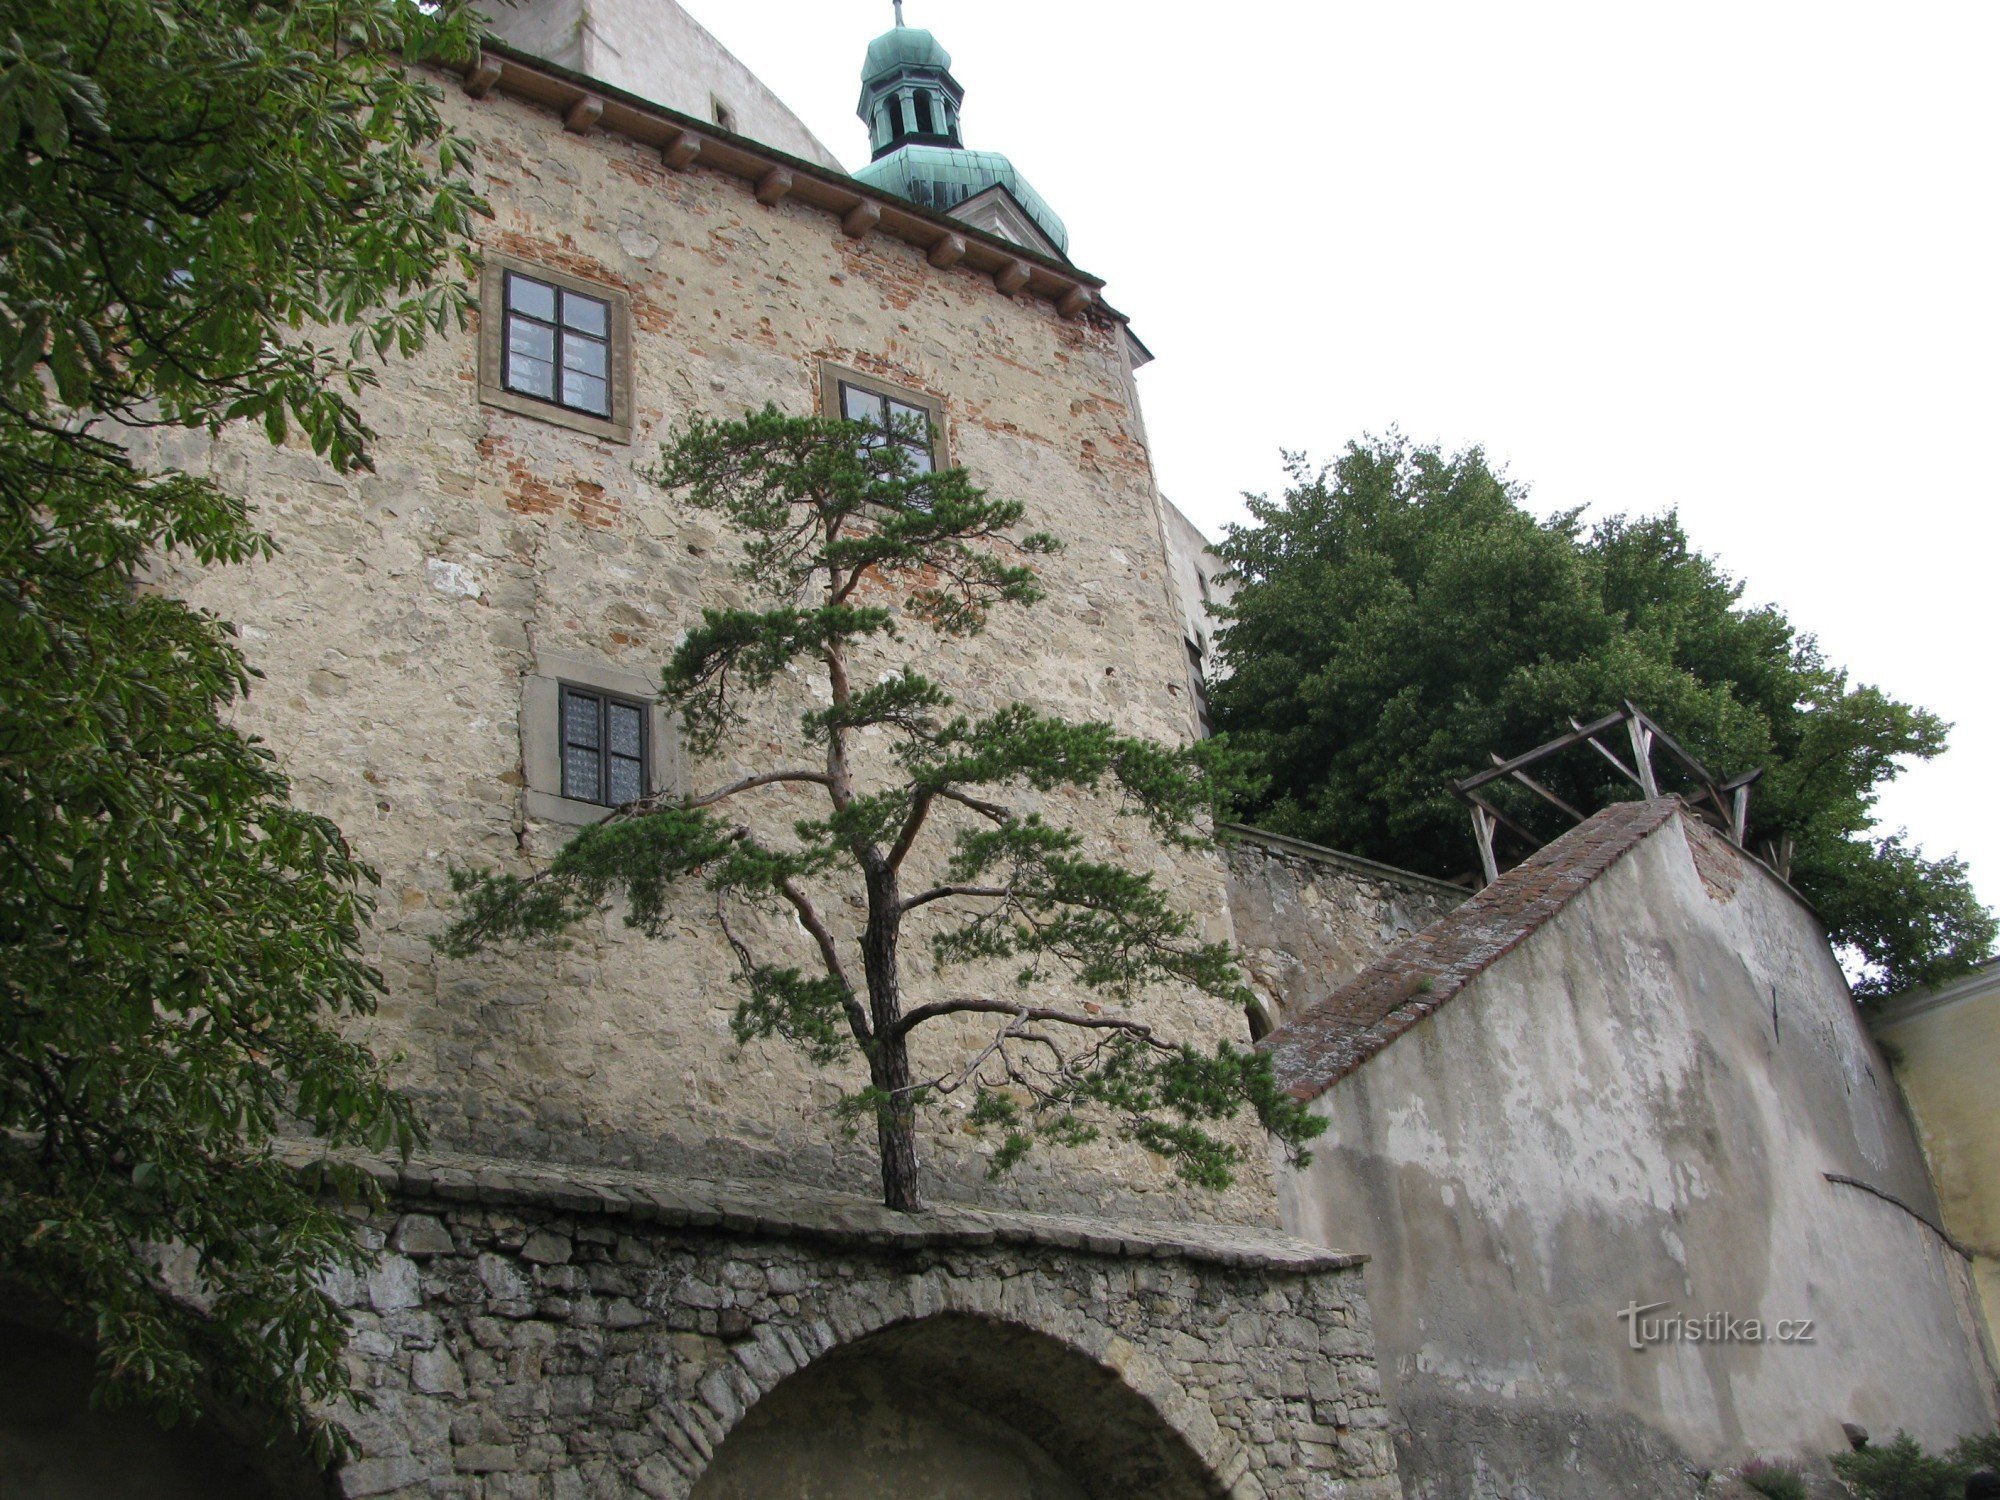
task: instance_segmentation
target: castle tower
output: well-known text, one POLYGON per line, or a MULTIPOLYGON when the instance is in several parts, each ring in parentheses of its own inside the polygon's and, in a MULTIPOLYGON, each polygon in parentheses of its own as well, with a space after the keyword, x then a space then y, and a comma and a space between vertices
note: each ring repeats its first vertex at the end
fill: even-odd
POLYGON ((862 182, 962 220, 1054 258, 1067 259, 1067 233, 1062 221, 1002 153, 966 149, 959 121, 964 89, 950 73, 951 56, 928 30, 905 26, 898 2, 896 25, 870 42, 865 58, 857 114, 870 130, 872 160, 853 175, 862 182))

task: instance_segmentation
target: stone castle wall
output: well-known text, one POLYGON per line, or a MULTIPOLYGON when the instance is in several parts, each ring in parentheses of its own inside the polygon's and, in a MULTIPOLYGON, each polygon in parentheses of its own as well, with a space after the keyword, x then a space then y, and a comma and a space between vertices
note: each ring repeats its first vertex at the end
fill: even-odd
POLYGON ((1235 934, 1250 980, 1263 1002, 1265 1027, 1274 1028, 1341 986, 1393 946, 1433 923, 1469 895, 1449 884, 1264 831, 1238 826, 1226 830, 1222 846, 1227 866, 1229 902, 1235 934))
MULTIPOLYGON (((416 360, 390 365, 363 404, 379 435, 374 474, 342 478, 298 444, 275 450, 245 433, 166 454, 248 493, 284 551, 271 563, 176 581, 241 628, 249 658, 263 673, 243 721, 275 747, 303 803, 334 818, 383 875, 375 942, 390 992, 367 1037, 417 1096, 441 1142, 527 1156, 806 1179, 865 1189, 873 1178, 872 1143, 845 1139, 830 1112, 860 1067, 821 1073, 776 1041, 739 1048, 729 1033, 736 968, 698 891, 671 940, 651 944, 612 918, 580 928, 567 949, 445 961, 430 946, 451 915, 447 873, 454 861, 523 870, 557 850, 571 830, 530 817, 523 785, 523 685, 555 661, 590 661, 650 679, 702 607, 741 599, 726 537, 639 477, 664 433, 689 414, 816 410, 822 361, 848 364, 941 401, 952 458, 1068 543, 1043 569, 1050 598, 1034 611, 1003 610, 982 638, 943 644, 912 631, 909 648, 975 712, 1019 701, 1173 742, 1193 733, 1182 646, 1165 572, 1149 459, 1130 403, 1123 327, 1101 315, 1066 322, 1045 302, 999 296, 989 275, 930 267, 908 243, 844 237, 837 218, 790 200, 763 207, 740 180, 700 168, 681 174, 623 137, 569 134, 556 114, 497 94, 476 102, 447 82, 446 113, 477 144, 486 247, 623 289, 632 302, 636 437, 629 447, 478 402, 475 330, 440 338, 416 360)), ((947 1118, 924 1138, 934 1187, 1024 1204, 1275 1221, 1274 1199, 1255 1126, 1238 1131, 1245 1172, 1230 1195, 1189 1195, 1155 1159, 1114 1145, 1029 1162, 997 1185, 984 1181, 986 1144, 947 1118)), ((1212 938, 1230 935, 1219 860, 1167 855, 1124 819, 1080 809, 1113 852, 1154 874, 1212 938)), ((805 687, 749 728, 741 754, 691 772, 705 786, 785 755, 810 696, 805 687)), ((1207 1000, 1154 994, 1143 1009, 1173 1036, 1241 1039, 1242 1018, 1207 1000)), ((814 961, 797 928, 774 919, 760 930, 792 962, 814 961)), ((771 796, 759 827, 783 830, 811 804, 771 796)), ((913 997, 925 994, 922 925, 914 922, 907 953, 913 997)), ((948 1039, 953 1050, 987 1035, 968 1025, 948 1039)), ((972 972, 955 982, 992 988, 1004 977, 972 972)), ((949 1049, 930 1045, 917 1064, 941 1064, 949 1049)))

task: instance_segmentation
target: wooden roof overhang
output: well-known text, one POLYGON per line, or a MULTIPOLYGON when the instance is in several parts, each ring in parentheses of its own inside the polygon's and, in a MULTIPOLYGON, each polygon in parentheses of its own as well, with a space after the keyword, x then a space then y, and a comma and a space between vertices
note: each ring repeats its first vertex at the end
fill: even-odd
POLYGON ((989 276, 998 292, 1011 298, 1025 294, 1050 302, 1064 318, 1080 319, 1093 309, 1118 324, 1127 320, 1101 300, 1102 281, 1067 264, 855 180, 489 39, 475 59, 445 66, 460 75, 467 95, 482 100, 495 92, 552 110, 572 133, 611 132, 656 151, 673 170, 712 169, 742 180, 767 207, 789 198, 837 217, 845 234, 858 240, 877 233, 909 243, 940 269, 961 265, 989 276))

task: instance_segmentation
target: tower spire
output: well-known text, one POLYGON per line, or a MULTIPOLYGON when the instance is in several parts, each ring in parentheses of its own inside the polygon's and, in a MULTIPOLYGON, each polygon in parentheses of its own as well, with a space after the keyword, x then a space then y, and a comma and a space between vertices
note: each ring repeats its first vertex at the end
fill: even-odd
POLYGON ((893 0, 894 16, 894 23, 896 27, 904 27, 905 23, 903 13, 903 0, 893 0))

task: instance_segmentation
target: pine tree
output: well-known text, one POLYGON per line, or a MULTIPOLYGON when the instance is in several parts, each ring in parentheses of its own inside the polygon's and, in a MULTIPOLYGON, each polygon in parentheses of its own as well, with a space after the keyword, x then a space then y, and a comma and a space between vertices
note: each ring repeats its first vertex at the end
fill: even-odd
POLYGON ((665 668, 662 691, 695 757, 717 753, 740 735, 747 702, 817 675, 824 691, 796 721, 796 756, 707 790, 640 800, 575 836, 545 868, 528 874, 458 871, 462 909, 443 946, 461 956, 495 940, 551 938, 623 894, 629 925, 657 938, 684 912, 689 887, 704 887, 742 970, 735 1036, 789 1039, 823 1067, 858 1052, 870 1080, 847 1104, 875 1121, 885 1203, 900 1210, 922 1209, 917 1123, 924 1108, 969 1089, 973 1124, 1002 1132, 995 1170, 1015 1163, 1037 1140, 1080 1145, 1107 1128, 1170 1160, 1188 1182, 1225 1187, 1239 1153, 1210 1128, 1247 1108, 1295 1152, 1322 1124, 1277 1088, 1261 1053, 1163 1036, 1126 1005, 1147 985, 1184 986, 1241 1006, 1250 1000, 1229 947, 1201 940, 1148 874, 1093 855, 1086 832, 1019 803, 1024 792, 1044 808, 1098 797, 1139 818, 1168 846, 1193 849, 1235 775, 1228 751, 1215 741, 1171 749, 1094 722, 1071 723, 1021 703, 973 716, 911 664, 929 639, 976 636, 996 606, 1029 607, 1042 597, 1033 561, 1057 549, 1052 536, 1019 532, 1024 506, 980 491, 961 469, 917 473, 904 446, 859 423, 784 416, 770 408, 739 421, 693 418, 667 447, 649 477, 689 505, 721 516, 742 541, 740 571, 755 607, 707 609, 665 668), (919 924, 939 977, 961 966, 1012 972, 992 993, 909 996, 901 954, 919 924), (964 1015, 992 1018, 981 1045, 936 1072, 914 1072, 910 1044, 918 1029, 964 1015), (804 967, 758 947, 740 916, 758 907, 796 916, 814 951, 804 967), (1058 974, 1114 1003, 1071 1004, 1048 997, 1058 974), (812 805, 780 839, 753 805, 797 814, 802 794, 812 805), (865 684, 859 665, 902 660, 865 684))

